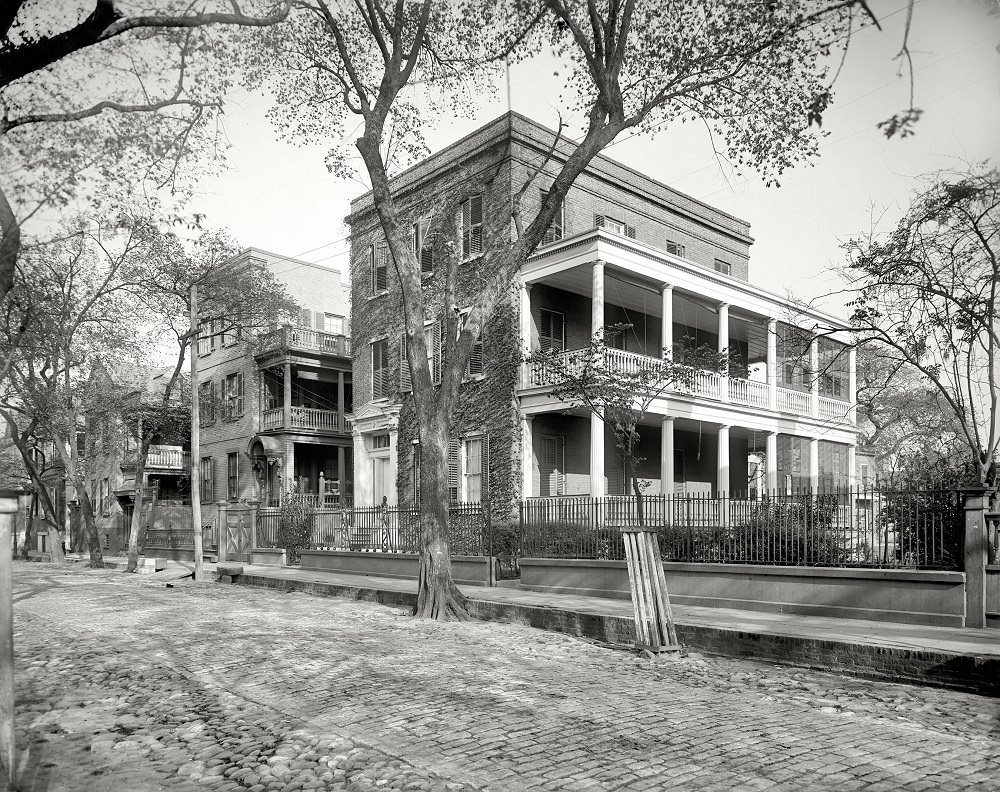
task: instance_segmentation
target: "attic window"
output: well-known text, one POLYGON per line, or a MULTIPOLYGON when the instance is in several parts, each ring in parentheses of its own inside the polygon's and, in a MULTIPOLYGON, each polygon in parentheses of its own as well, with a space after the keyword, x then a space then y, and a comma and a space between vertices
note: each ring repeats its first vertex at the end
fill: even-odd
POLYGON ((595 215, 595 227, 607 231, 625 236, 632 239, 636 238, 636 231, 634 227, 627 224, 622 221, 603 215, 595 215))
POLYGON ((714 259, 714 267, 715 271, 723 274, 730 275, 731 273, 731 266, 730 264, 719 259, 714 259))
POLYGON ((685 245, 669 240, 666 241, 665 249, 667 253, 681 257, 685 257, 685 245))

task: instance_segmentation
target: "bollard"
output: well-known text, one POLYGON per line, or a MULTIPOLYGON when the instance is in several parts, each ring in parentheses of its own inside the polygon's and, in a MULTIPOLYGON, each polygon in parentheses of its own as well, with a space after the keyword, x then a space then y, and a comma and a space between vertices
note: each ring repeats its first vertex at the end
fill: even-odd
POLYGON ((19 502, 19 491, 3 489, 0 493, 0 769, 10 789, 16 789, 14 727, 14 663, 13 640, 12 575, 12 535, 19 502))

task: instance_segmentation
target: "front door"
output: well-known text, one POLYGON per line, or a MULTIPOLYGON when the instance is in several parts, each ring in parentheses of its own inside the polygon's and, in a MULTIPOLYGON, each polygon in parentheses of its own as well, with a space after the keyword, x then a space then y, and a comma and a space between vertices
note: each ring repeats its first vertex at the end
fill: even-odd
POLYGON ((387 457, 374 457, 372 461, 373 505, 380 505, 383 501, 383 497, 388 497, 389 493, 389 458, 387 457))

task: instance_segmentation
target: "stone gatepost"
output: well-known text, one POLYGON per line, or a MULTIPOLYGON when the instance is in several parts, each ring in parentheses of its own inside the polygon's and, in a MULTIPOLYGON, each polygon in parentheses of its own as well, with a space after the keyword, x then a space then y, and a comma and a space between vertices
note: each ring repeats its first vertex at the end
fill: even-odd
POLYGON ((988 561, 987 531, 985 516, 987 497, 991 490, 986 487, 977 485, 961 489, 961 493, 964 499, 964 557, 966 608, 964 627, 984 628, 986 624, 986 565, 988 561))
POLYGON ((217 509, 218 539, 218 561, 224 561, 229 560, 227 556, 228 535, 227 511, 229 504, 227 500, 221 500, 216 503, 217 509))

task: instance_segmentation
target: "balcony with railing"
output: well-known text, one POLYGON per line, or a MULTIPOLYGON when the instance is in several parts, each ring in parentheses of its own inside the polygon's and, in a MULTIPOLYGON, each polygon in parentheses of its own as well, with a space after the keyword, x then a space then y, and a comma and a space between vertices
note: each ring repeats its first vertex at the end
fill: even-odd
MULTIPOLYGON (((699 370, 692 372, 690 381, 672 387, 671 392, 767 410, 770 403, 768 383, 744 378, 727 376, 718 372, 699 370)), ((812 392, 776 387, 776 412, 846 423, 851 423, 850 405, 847 401, 819 396, 815 412, 812 392)), ((551 367, 539 362, 528 365, 525 387, 554 386, 564 373, 578 373, 584 364, 584 350, 568 350, 560 355, 566 360, 551 367)), ((609 349, 606 353, 605 369, 611 372, 636 373, 644 367, 661 363, 659 359, 625 351, 609 349)))
POLYGON ((286 421, 283 407, 264 409, 261 414, 260 431, 304 431, 324 433, 351 433, 351 425, 344 415, 334 410, 308 408, 294 405, 290 408, 288 421, 286 421))
MULTIPOLYGON (((170 445, 154 444, 149 447, 145 468, 148 472, 159 471, 185 473, 189 470, 191 461, 190 452, 186 451, 180 446, 170 445)), ((137 460, 137 450, 133 449, 126 452, 120 467, 123 472, 135 471, 137 460)))
POLYGON ((306 328, 285 326, 260 337, 258 355, 272 353, 285 350, 316 352, 328 355, 348 358, 351 354, 351 339, 347 336, 333 334, 306 328))

